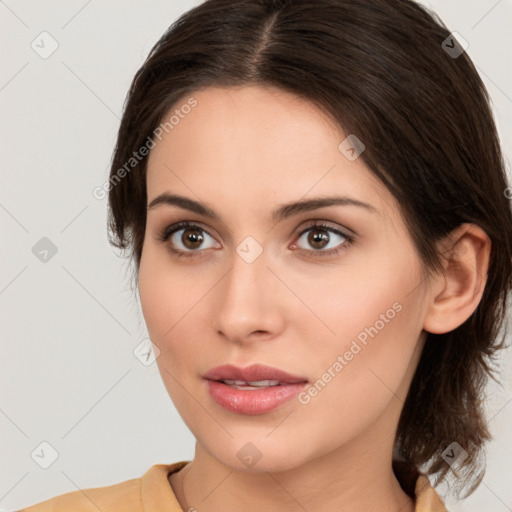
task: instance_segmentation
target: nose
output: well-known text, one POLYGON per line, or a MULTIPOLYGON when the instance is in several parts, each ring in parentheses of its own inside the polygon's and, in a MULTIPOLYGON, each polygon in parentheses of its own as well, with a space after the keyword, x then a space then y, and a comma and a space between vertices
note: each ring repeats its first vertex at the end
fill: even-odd
POLYGON ((229 341, 238 344, 244 344, 259 340, 269 340, 279 335, 284 328, 286 322, 284 308, 283 285, 271 269, 264 252, 252 262, 247 261, 237 253, 233 254, 231 268, 215 288, 212 325, 217 334, 229 341))

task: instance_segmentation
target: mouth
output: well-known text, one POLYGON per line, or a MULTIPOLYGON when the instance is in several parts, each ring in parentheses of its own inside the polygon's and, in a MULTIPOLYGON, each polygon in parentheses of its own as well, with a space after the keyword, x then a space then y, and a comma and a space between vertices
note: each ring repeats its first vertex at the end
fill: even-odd
POLYGON ((308 382, 308 378, 294 375, 276 368, 261 364, 254 364, 244 368, 237 367, 232 365, 224 365, 213 368, 202 376, 206 379, 224 383, 232 387, 241 386, 255 388, 302 383, 308 382))
POLYGON ((270 380, 250 381, 238 380, 226 379, 216 380, 216 381, 224 384, 234 389, 245 390, 254 390, 265 389, 269 387, 289 385, 290 383, 285 382, 281 382, 277 380, 270 380))
POLYGON ((296 376, 275 368, 260 364, 256 364, 245 368, 240 368, 230 365, 218 366, 202 376, 207 381, 209 394, 217 404, 232 412, 251 415, 262 414, 277 408, 294 397, 304 388, 308 381, 305 377, 296 376))

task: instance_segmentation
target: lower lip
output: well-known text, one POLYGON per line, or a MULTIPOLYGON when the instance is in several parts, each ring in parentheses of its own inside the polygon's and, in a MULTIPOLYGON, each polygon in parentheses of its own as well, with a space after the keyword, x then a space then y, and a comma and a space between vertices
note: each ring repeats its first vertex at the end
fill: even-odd
POLYGON ((209 380, 207 380, 209 392, 213 399, 221 406, 230 411, 243 414, 254 415, 262 414, 275 409, 296 396, 307 384, 306 382, 267 387, 260 390, 241 390, 233 388, 221 382, 209 380))

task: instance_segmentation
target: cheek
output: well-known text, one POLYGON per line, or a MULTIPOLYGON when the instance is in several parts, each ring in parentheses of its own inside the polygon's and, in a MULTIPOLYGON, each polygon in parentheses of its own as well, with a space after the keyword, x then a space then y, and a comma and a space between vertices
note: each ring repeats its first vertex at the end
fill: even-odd
MULTIPOLYGON (((322 349, 311 362, 312 370, 318 390, 317 404, 320 408, 329 406, 329 402, 341 405, 347 410, 364 415, 366 408, 361 405, 368 405, 368 413, 388 403, 401 386, 402 382, 408 375, 422 329, 422 319, 424 304, 421 287, 417 286, 421 279, 417 262, 396 261, 394 265, 381 265, 377 271, 344 273, 344 279, 332 282, 322 291, 309 292, 310 304, 315 304, 322 320, 333 332, 323 335, 322 349), (400 268, 411 269, 405 273, 400 268)), ((309 328, 308 338, 318 340, 318 321, 309 328)))
POLYGON ((358 338, 363 344, 374 335, 380 338, 385 337, 395 330, 394 337, 401 332, 403 317, 411 315, 409 309, 414 309, 418 302, 411 293, 419 279, 412 273, 405 275, 399 272, 398 268, 374 266, 375 271, 369 271, 370 265, 362 264, 361 268, 353 266, 348 269, 341 269, 338 275, 333 274, 327 278, 315 281, 317 286, 313 286, 313 280, 305 280, 302 284, 298 281, 294 283, 294 293, 302 299, 302 304, 297 304, 294 313, 297 324, 309 330, 309 340, 316 333, 316 339, 320 336, 324 338, 325 344, 339 350, 343 350, 346 343, 358 338), (310 312, 307 311, 303 304, 309 306, 310 312), (404 308, 409 311, 404 314, 404 308))
POLYGON ((198 325, 198 318, 207 319, 204 309, 208 305, 205 296, 211 286, 206 275, 198 280, 197 271, 183 266, 179 267, 172 261, 171 257, 150 241, 143 251, 139 271, 139 291, 141 307, 148 332, 153 343, 157 345, 161 353, 157 363, 175 371, 178 361, 186 361, 196 356, 200 352, 202 340, 194 341, 200 337, 195 333, 206 333, 206 325, 198 325))
POLYGON ((155 252, 145 240, 140 264, 138 281, 141 306, 145 321, 150 335, 155 344, 160 339, 165 331, 164 320, 167 316, 166 311, 171 309, 172 304, 168 303, 172 298, 161 272, 161 264, 155 256, 155 252))
POLYGON ((151 240, 144 244, 139 271, 139 291, 142 310, 149 332, 156 341, 169 337, 180 319, 184 317, 193 303, 195 292, 190 279, 184 271, 174 271, 171 257, 151 240))
MULTIPOLYGON (((322 354, 310 360, 316 371, 312 371, 314 378, 310 387, 300 398, 305 437, 311 436, 310 442, 320 452, 331 451, 333 443, 341 445, 369 428, 382 418, 381 427, 388 431, 390 436, 394 435, 393 414, 397 418, 406 398, 409 382, 415 367, 415 350, 418 346, 418 334, 416 326, 407 317, 410 310, 404 303, 402 310, 380 330, 374 331, 369 319, 366 325, 368 331, 355 324, 350 325, 351 332, 367 334, 364 344, 355 336, 340 336, 335 343, 331 343, 322 354), (321 439, 311 433, 322 431, 321 439)), ((371 311, 381 311, 377 307, 371 311)))

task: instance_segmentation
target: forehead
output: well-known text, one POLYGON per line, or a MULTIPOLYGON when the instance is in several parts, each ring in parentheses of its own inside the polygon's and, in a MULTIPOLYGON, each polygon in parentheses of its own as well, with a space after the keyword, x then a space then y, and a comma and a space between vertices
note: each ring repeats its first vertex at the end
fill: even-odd
POLYGON ((371 173, 360 158, 350 162, 338 147, 347 136, 335 122, 311 102, 278 89, 258 86, 228 87, 209 87, 179 99, 164 117, 164 122, 173 115, 173 123, 162 134, 150 154, 147 173, 148 202, 157 195, 168 191, 197 198, 208 198, 208 203, 215 203, 214 199, 209 200, 213 194, 223 206, 237 201, 250 207, 269 203, 273 204, 296 200, 309 194, 313 196, 339 194, 354 196, 361 201, 372 202, 376 208, 385 206, 382 202, 388 191, 371 173), (193 108, 183 107, 189 104, 196 104, 193 108))
POLYGON ((298 156, 305 153, 329 153, 336 141, 343 139, 343 133, 336 124, 309 101, 273 87, 251 86, 241 87, 210 87, 195 92, 176 101, 164 118, 161 126, 165 128, 161 142, 152 154, 171 149, 176 157, 191 148, 202 151, 224 152, 223 157, 245 154, 248 159, 256 155, 262 160, 284 154, 290 159, 294 153, 298 156), (191 100, 196 104, 193 108, 186 106, 191 100), (172 118, 172 123, 165 125, 165 121, 172 118))

